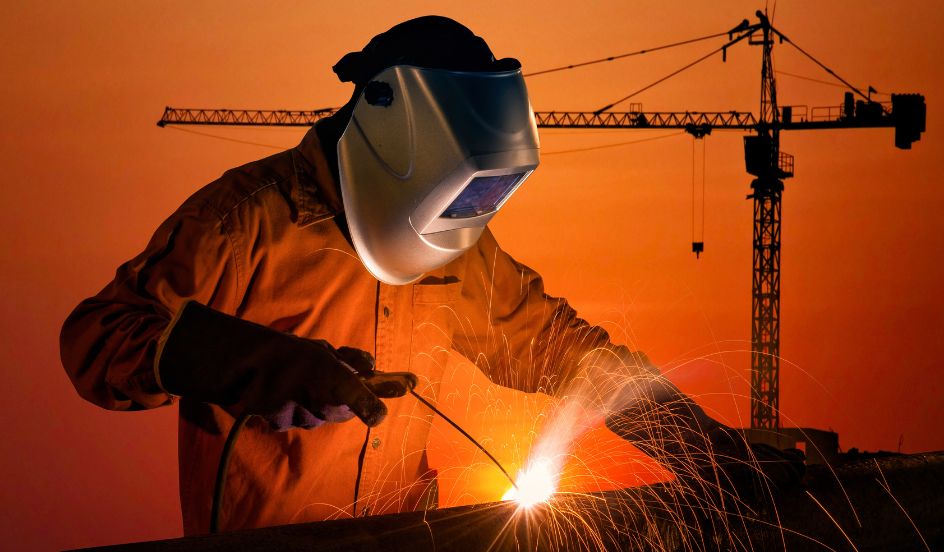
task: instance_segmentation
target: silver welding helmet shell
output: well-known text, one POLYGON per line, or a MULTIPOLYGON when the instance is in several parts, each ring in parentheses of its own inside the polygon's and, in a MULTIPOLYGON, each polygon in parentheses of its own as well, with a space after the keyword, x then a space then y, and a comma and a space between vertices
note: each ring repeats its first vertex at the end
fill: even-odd
POLYGON ((398 65, 383 70, 367 83, 356 102, 351 119, 337 144, 342 198, 354 248, 367 269, 380 281, 396 285, 413 282, 426 273, 450 262, 475 244, 490 219, 539 164, 539 139, 521 69, 492 72, 463 72, 398 65))

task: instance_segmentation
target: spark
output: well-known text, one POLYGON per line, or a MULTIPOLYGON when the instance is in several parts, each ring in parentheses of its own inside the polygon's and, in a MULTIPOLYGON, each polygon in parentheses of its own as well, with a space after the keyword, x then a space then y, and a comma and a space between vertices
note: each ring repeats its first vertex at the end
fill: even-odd
POLYGON ((513 487, 506 492, 501 500, 516 500, 521 507, 528 508, 538 504, 547 502, 557 490, 557 482, 559 478, 558 470, 554 470, 549 460, 539 460, 534 462, 525 470, 519 472, 516 482, 517 488, 513 487))

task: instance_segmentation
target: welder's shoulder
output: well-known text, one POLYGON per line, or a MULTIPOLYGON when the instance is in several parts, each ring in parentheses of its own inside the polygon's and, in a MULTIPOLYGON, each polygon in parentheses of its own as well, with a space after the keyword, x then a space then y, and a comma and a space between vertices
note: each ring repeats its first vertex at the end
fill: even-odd
POLYGON ((227 219, 238 207, 241 211, 252 210, 263 212, 268 208, 274 209, 286 207, 289 200, 289 194, 285 192, 291 187, 288 183, 295 173, 291 150, 287 150, 271 156, 228 170, 216 180, 205 186, 186 200, 182 208, 215 215, 221 219, 227 219))

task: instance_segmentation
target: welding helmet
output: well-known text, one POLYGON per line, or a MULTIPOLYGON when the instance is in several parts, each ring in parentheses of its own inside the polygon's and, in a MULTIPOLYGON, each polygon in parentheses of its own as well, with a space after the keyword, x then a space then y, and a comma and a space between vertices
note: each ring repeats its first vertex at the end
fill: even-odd
POLYGON ((539 163, 539 146, 536 126, 518 61, 509 59, 495 60, 482 39, 452 20, 436 17, 409 21, 374 39, 364 51, 347 55, 334 69, 343 80, 353 80, 358 86, 351 117, 338 142, 338 165, 342 199, 352 243, 363 264, 378 279, 389 284, 407 284, 456 258, 475 244, 488 222, 539 163), (416 44, 396 43, 371 54, 371 44, 396 31, 416 44), (415 37, 416 27, 429 32, 430 25, 441 32, 441 48, 435 49, 437 37, 428 33, 415 37), (411 48, 418 45, 423 53, 412 56, 411 48), (457 47, 457 32, 463 42, 457 47))

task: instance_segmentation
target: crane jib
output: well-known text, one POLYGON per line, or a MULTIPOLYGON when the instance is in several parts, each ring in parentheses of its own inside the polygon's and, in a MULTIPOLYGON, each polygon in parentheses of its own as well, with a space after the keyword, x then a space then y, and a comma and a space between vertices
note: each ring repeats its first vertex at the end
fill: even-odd
MULTIPOLYGON (((917 141, 924 130, 926 109, 923 96, 916 94, 893 94, 891 102, 857 102, 850 111, 847 104, 808 108, 804 106, 782 106, 776 127, 780 130, 802 130, 893 127, 900 130, 900 136, 896 135, 896 146, 917 141)), ((634 111, 607 112, 543 111, 534 112, 538 128, 657 129, 757 130, 761 124, 754 113, 732 110, 712 112, 682 111, 660 111, 656 112, 634 111)), ((313 110, 250 110, 183 108, 167 107, 157 124, 162 127, 168 125, 243 126, 270 126, 309 127, 322 118, 331 116, 336 110, 332 108, 313 110)))

